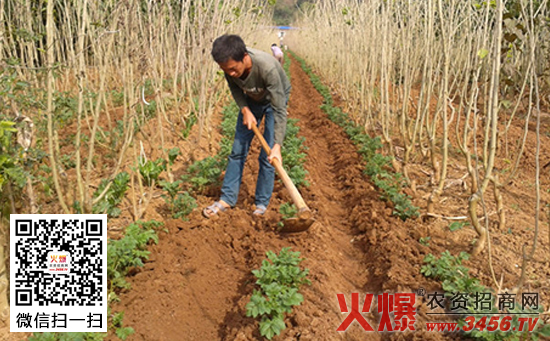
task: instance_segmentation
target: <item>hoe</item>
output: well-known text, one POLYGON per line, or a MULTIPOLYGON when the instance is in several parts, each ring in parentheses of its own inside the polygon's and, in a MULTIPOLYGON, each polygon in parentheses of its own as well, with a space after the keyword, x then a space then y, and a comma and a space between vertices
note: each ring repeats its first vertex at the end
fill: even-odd
MULTIPOLYGON (((306 231, 315 221, 311 210, 309 209, 301 195, 281 164, 278 159, 274 159, 273 163, 272 163, 288 191, 294 203, 298 210, 297 217, 283 220, 283 227, 278 231, 287 233, 300 232, 306 231)), ((260 132, 257 126, 253 124, 252 127, 255 134, 259 139, 262 146, 267 155, 271 154, 271 149, 260 132)))

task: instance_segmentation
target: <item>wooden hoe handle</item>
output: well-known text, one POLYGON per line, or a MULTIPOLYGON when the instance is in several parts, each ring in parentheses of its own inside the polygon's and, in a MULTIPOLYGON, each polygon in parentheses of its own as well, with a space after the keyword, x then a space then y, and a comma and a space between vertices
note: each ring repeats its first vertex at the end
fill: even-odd
MULTIPOLYGON (((292 199, 298 210, 298 218, 303 219, 311 219, 311 212, 294 184, 284 169, 280 161, 276 157, 272 163, 276 170, 283 183, 289 192, 292 199)), ((255 124, 252 124, 252 129, 257 137, 258 137, 262 146, 264 150, 267 154, 269 156, 271 152, 271 149, 260 132, 258 128, 255 124)))

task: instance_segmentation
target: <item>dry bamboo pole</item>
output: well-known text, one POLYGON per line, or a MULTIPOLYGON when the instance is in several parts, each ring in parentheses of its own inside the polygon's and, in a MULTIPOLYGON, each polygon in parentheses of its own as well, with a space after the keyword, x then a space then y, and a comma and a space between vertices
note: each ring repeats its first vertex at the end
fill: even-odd
MULTIPOLYGON (((382 126, 382 134, 384 142, 389 145, 388 151, 393 154, 393 149, 390 130, 392 125, 391 114, 391 108, 389 91, 390 83, 389 79, 390 77, 390 66, 391 58, 389 44, 390 38, 389 25, 387 18, 382 24, 382 37, 383 41, 388 41, 388 44, 383 43, 382 46, 380 58, 382 62, 381 64, 380 75, 381 82, 380 91, 381 95, 380 100, 380 115, 382 126)), ((386 18, 388 14, 386 14, 381 17, 386 18)))
MULTIPOLYGON (((424 106, 419 105, 419 109, 423 110, 422 119, 423 126, 420 127, 419 141, 421 145, 425 144, 423 155, 429 155, 433 171, 432 183, 438 183, 440 179, 440 165, 436 158, 437 152, 437 128, 439 124, 441 109, 441 102, 443 89, 440 85, 437 96, 435 93, 436 86, 441 84, 441 63, 444 61, 439 49, 434 49, 439 43, 436 38, 436 33, 444 40, 446 35, 436 32, 436 14, 438 13, 438 4, 431 0, 428 3, 427 13, 429 17, 428 21, 429 27, 427 28, 429 40, 427 41, 425 58, 427 65, 427 82, 424 80, 427 84, 424 94, 424 100, 418 99, 423 102, 424 106), (435 110, 432 107, 432 102, 435 96, 437 99, 435 110)), ((435 201, 432 195, 428 199, 427 213, 434 213, 434 205, 435 201)))
MULTIPOLYGON (((35 68, 36 66, 34 62, 35 60, 36 52, 34 48, 32 39, 21 39, 21 50, 22 60, 26 67, 31 68, 35 68)), ((30 2, 26 2, 20 9, 21 18, 31 18, 33 17, 30 12, 30 2)), ((33 31, 32 26, 32 20, 25 22, 23 19, 23 27, 27 34, 32 34, 33 31)))
MULTIPOLYGON (((165 76, 164 65, 167 64, 167 56, 164 51, 168 51, 168 47, 164 45, 166 34, 165 27, 162 23, 162 18, 167 17, 166 4, 164 4, 160 10, 159 18, 156 22, 158 41, 156 45, 159 50, 157 61, 153 68, 154 76, 157 89, 156 94, 157 108, 160 108, 160 112, 162 116, 157 114, 157 119, 160 128, 159 131, 161 139, 161 148, 162 154, 165 160, 168 160, 168 155, 167 150, 165 147, 165 139, 166 139, 163 127, 163 119, 170 127, 172 123, 168 117, 166 110, 166 104, 164 100, 164 86, 163 81, 165 76)), ((168 161, 166 164, 166 170, 170 182, 174 182, 174 177, 172 171, 172 167, 168 161)))
MULTIPOLYGON (((533 108, 530 104, 527 109, 527 114, 525 118, 523 137, 519 146, 519 150, 511 172, 507 180, 507 182, 511 181, 515 176, 519 168, 519 166, 523 153, 527 139, 528 134, 529 130, 529 123, 533 112, 533 108)), ((533 87, 531 86, 529 91, 528 100, 529 103, 532 103, 533 99, 533 87)), ((532 81, 532 77, 529 75, 530 81, 532 81)), ((529 74, 531 71, 529 68, 529 74)), ((507 129, 505 127, 505 132, 507 129)))
POLYGON ((58 162, 55 156, 55 149, 59 146, 55 145, 54 136, 55 133, 53 125, 54 106, 53 101, 54 84, 53 69, 55 60, 54 57, 54 50, 53 46, 54 40, 54 32, 55 30, 53 18, 53 11, 54 1, 48 1, 47 8, 47 22, 46 26, 47 38, 47 80, 47 94, 48 146, 50 156, 49 157, 52 171, 52 175, 59 202, 64 212, 68 214, 70 211, 65 201, 65 195, 61 189, 59 177, 58 162))
MULTIPOLYGON (((8 10, 5 14, 5 18, 6 22, 14 22, 16 25, 1 25, 7 28, 7 32, 4 32, 5 42, 7 43, 3 44, 4 50, 4 55, 12 60, 18 60, 17 56, 22 54, 19 54, 16 48, 21 46, 20 39, 15 38, 17 37, 15 33, 15 28, 19 26, 19 18, 20 18, 14 10, 17 11, 20 7, 12 3, 13 0, 7 0, 8 2, 2 7, 8 10)), ((22 67, 12 66, 16 71, 21 79, 25 79, 24 77, 25 73, 22 67)))
MULTIPOLYGON (((84 105, 84 82, 85 72, 84 49, 84 42, 87 17, 87 0, 82 1, 84 2, 79 2, 80 5, 77 11, 78 14, 81 14, 81 20, 80 33, 78 39, 78 66, 76 78, 77 78, 79 91, 78 99, 77 120, 77 130, 75 138, 76 175, 78 195, 82 207, 86 207, 85 203, 87 202, 85 192, 82 174, 81 155, 81 148, 82 120, 84 105)), ((91 211, 86 211, 84 212, 88 213, 91 211)))
MULTIPOLYGON (((449 97, 449 86, 450 78, 449 80, 450 56, 450 44, 452 44, 452 33, 450 32, 452 29, 451 25, 455 24, 453 19, 449 25, 449 27, 446 26, 446 20, 441 19, 442 43, 443 56, 442 93, 442 114, 443 130, 441 154, 442 154, 441 169, 441 173, 439 177, 439 184, 434 192, 437 196, 442 193, 443 188, 447 173, 449 136, 449 119, 448 115, 449 97)), ((443 18, 444 16, 442 0, 438 0, 438 5, 440 17, 443 18)), ((451 12, 457 9, 452 8, 451 12)))
MULTIPOLYGON (((486 7, 483 17, 480 22, 472 22, 472 27, 483 26, 483 30, 479 33, 477 38, 472 43, 473 46, 471 59, 479 61, 473 71, 468 71, 468 74, 472 73, 472 80, 464 79, 464 85, 463 96, 461 96, 461 101, 466 101, 465 105, 466 115, 463 126, 462 141, 460 141, 460 135, 458 132, 460 125, 457 123, 457 141, 460 149, 466 157, 466 165, 471 181, 470 192, 472 195, 477 192, 479 188, 479 184, 477 172, 477 167, 474 167, 473 160, 469 145, 473 137, 475 143, 476 135, 475 131, 478 123, 477 115, 479 111, 478 104, 480 89, 478 85, 479 81, 483 77, 484 63, 485 59, 480 56, 480 51, 482 51, 487 44, 487 37, 489 37, 490 8, 486 7), (464 100, 468 95, 466 89, 470 89, 469 100, 464 100), (469 126, 471 121, 474 126, 469 126)), ((474 147, 474 152, 477 156, 477 148, 474 147)), ((473 66, 466 70, 472 70, 473 66)))
MULTIPOLYGON (((178 94, 178 86, 179 84, 178 79, 180 74, 180 70, 185 70, 186 66, 185 53, 183 53, 184 49, 185 26, 185 22, 181 16, 179 19, 180 24, 179 26, 179 30, 175 33, 178 37, 177 41, 176 56, 173 78, 172 85, 174 94, 178 94)), ((182 0, 180 10, 181 14, 186 13, 189 3, 190 2, 186 0, 182 0)), ((185 93, 185 89, 186 88, 182 87, 182 91, 179 96, 175 96, 175 108, 180 109, 180 102, 179 98, 184 96, 180 95, 185 93)), ((180 116, 183 122, 181 123, 185 123, 190 114, 190 110, 189 110, 181 115, 180 116)))
MULTIPOLYGON (((4 49, 4 43, 6 40, 5 25, 0 25, 0 61, 4 61, 5 56, 4 49)), ((0 22, 3 23, 5 19, 4 11, 5 7, 6 0, 0 0, 0 22)))
MULTIPOLYGON (((540 96, 537 75, 535 66, 536 64, 536 59, 537 41, 536 37, 538 33, 534 22, 534 15, 535 17, 533 0, 529 0, 529 25, 528 25, 530 60, 532 66, 531 69, 531 88, 534 88, 535 98, 536 118, 537 116, 536 129, 536 141, 535 162, 536 166, 535 183, 536 196, 535 207, 535 215, 533 243, 530 252, 526 252, 526 244, 522 248, 522 259, 521 274, 516 287, 519 291, 524 284, 528 263, 533 259, 537 247, 539 231, 540 206, 541 202, 540 183, 540 150, 541 142, 540 135, 541 121, 540 96)), ((524 14, 527 10, 524 6, 522 9, 524 14)))
POLYGON ((10 310, 8 299, 8 293, 9 283, 7 269, 6 265, 7 261, 7 256, 9 248, 9 224, 6 218, 0 215, 0 321, 8 321, 10 310))
MULTIPOLYGON (((470 190, 470 194, 476 193, 478 189, 478 184, 475 170, 472 162, 472 158, 469 147, 472 138, 470 122, 472 118, 472 113, 477 110, 476 106, 478 95, 478 88, 476 87, 471 92, 470 99, 464 106, 465 116, 462 135, 462 141, 460 138, 460 122, 457 122, 456 127, 456 132, 457 144, 461 151, 465 156, 467 170, 471 180, 470 190)), ((473 82, 476 83, 482 68, 479 67, 476 72, 473 78, 473 82)), ((463 91, 464 96, 461 97, 466 98, 467 94, 465 88, 463 91)), ((467 82, 465 82, 464 87, 467 88, 467 82)))
MULTIPOLYGON (((377 60, 375 56, 373 56, 372 46, 366 46, 365 57, 368 61, 369 68, 368 73, 367 87, 361 90, 367 92, 367 102, 366 106, 371 114, 372 124, 370 127, 366 127, 367 131, 375 132, 376 126, 377 121, 378 123, 378 114, 379 110, 376 106, 377 98, 379 95, 377 80, 377 71, 378 65, 377 60)), ((376 21, 373 20, 371 23, 366 22, 370 29, 369 31, 374 32, 376 29, 376 21)), ((375 39, 378 37, 371 34, 370 37, 371 39, 375 39)))
MULTIPOLYGON (((432 69, 434 81, 433 82, 431 91, 427 95, 426 110, 427 114, 425 118, 425 123, 424 127, 426 132, 427 143, 430 160, 433 170, 433 182, 438 183, 440 174, 440 165, 436 158, 437 152, 437 128, 439 123, 441 108, 442 88, 440 82, 436 81, 441 78, 441 70, 442 56, 438 55, 434 64, 434 68, 432 69), (435 94, 435 89, 439 84, 439 89, 436 96, 437 99, 435 111, 431 109, 432 94, 435 94), (434 111, 433 117, 430 116, 430 112, 434 111)), ((428 201, 428 212, 433 214, 433 204, 430 208, 430 201, 428 201)))
POLYGON ((433 42, 435 35, 434 29, 435 17, 435 13, 433 0, 428 0, 426 10, 427 16, 425 30, 423 67, 420 93, 417 102, 417 114, 420 118, 418 129, 418 139, 420 146, 421 152, 425 157, 430 147, 423 147, 424 144, 429 144, 424 140, 428 138, 424 136, 424 127, 428 125, 428 114, 430 110, 430 103, 432 96, 433 89, 435 85, 434 79, 434 61, 430 52, 429 46, 433 42))
MULTIPOLYGON (((402 62, 403 96, 402 100, 397 102, 402 102, 401 115, 401 122, 400 126, 401 132, 400 131, 404 149, 404 153, 401 166, 404 177, 409 184, 411 181, 408 170, 408 165, 410 161, 411 155, 415 150, 415 146, 420 124, 421 116, 417 115, 413 118, 409 117, 413 100, 411 97, 414 82, 420 71, 420 65, 421 61, 420 54, 420 50, 414 48, 414 44, 417 43, 416 36, 419 32, 418 12, 420 6, 414 6, 411 3, 408 7, 408 11, 405 16, 410 19, 407 22, 408 30, 399 30, 403 32, 401 45, 405 47, 401 57, 402 62)), ((404 26, 406 21, 402 18, 399 24, 404 26)))
POLYGON ((484 145, 484 155, 487 154, 487 158, 485 162, 487 165, 483 179, 477 192, 470 197, 469 202, 469 213, 472 224, 480 237, 472 252, 474 256, 478 255, 483 249, 488 237, 488 226, 483 227, 479 222, 477 214, 477 205, 482 198, 493 175, 495 157, 497 144, 498 122, 499 98, 498 89, 500 69, 500 53, 502 34, 501 26, 504 8, 502 0, 498 0, 495 22, 494 46, 493 53, 492 68, 490 84, 489 110, 487 116, 485 134, 490 136, 490 141, 485 143, 488 147, 486 153, 484 145))
MULTIPOLYGON (((434 213, 434 206, 438 201, 439 196, 442 192, 447 172, 448 148, 448 116, 447 111, 449 92, 449 80, 450 56, 451 30, 450 26, 454 23, 450 18, 445 21, 445 13, 443 10, 442 0, 438 0, 438 12, 440 19, 440 23, 443 64, 442 76, 439 100, 438 101, 438 107, 435 118, 439 117, 439 112, 441 112, 443 127, 443 131, 441 151, 441 164, 434 162, 434 173, 438 173, 436 177, 440 183, 433 189, 431 194, 428 199, 427 212, 434 213), (447 24, 449 20, 451 22, 448 28, 447 24)), ((430 139, 432 143, 431 155, 433 161, 435 152, 435 137, 437 129, 435 125, 432 128, 433 135, 430 139)), ((438 120, 434 118, 434 124, 437 124, 438 120)), ((453 7, 450 12, 453 12, 453 7)))

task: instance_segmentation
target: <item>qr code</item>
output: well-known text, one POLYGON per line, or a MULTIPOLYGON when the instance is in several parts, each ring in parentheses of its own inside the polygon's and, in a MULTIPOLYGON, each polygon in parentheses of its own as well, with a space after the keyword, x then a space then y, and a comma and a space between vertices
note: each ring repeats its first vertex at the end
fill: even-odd
POLYGON ((106 276, 107 258, 107 215, 10 215, 10 332, 28 332, 33 331, 52 332, 56 331, 67 332, 89 331, 106 332, 107 300, 106 276))

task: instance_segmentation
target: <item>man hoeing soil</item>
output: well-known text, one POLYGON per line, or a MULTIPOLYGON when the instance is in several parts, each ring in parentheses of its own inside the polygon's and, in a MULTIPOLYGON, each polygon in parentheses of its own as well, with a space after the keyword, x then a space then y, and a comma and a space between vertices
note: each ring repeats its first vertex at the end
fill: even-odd
POLYGON ((262 149, 259 159, 259 172, 256 186, 255 199, 256 208, 253 214, 262 216, 266 211, 272 195, 275 175, 275 169, 270 163, 275 157, 282 163, 281 150, 285 134, 287 118, 286 109, 291 87, 290 83, 280 63, 270 54, 251 48, 247 48, 243 40, 238 35, 224 35, 219 37, 214 41, 211 53, 214 59, 223 71, 233 97, 240 109, 237 122, 235 136, 222 187, 220 200, 207 207, 203 211, 203 215, 209 218, 236 205, 245 162, 254 133, 251 129, 253 125, 259 126, 263 118, 265 122, 264 137, 271 149, 269 157, 262 149))

